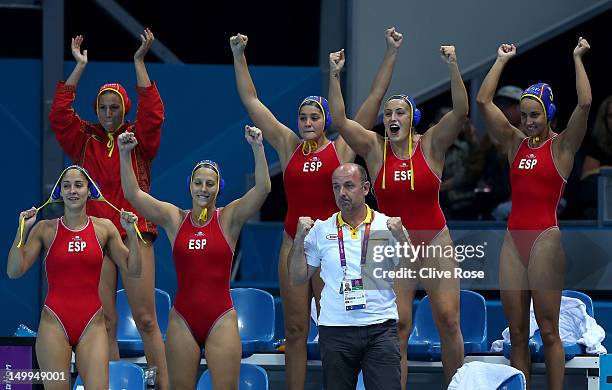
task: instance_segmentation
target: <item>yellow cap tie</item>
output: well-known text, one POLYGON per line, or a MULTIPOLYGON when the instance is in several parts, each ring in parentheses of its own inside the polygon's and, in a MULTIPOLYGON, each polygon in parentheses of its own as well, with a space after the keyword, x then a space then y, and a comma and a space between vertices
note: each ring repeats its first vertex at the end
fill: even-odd
POLYGON ((316 141, 312 140, 305 140, 302 144, 302 152, 304 156, 307 156, 312 152, 316 151, 318 148, 318 144, 316 141))
POLYGON ((108 155, 108 157, 111 157, 112 154, 114 149, 115 144, 114 139, 114 132, 110 133, 106 133, 109 139, 107 143, 107 149, 109 150, 108 155))
MULTIPOLYGON (((55 201, 52 199, 53 193, 59 184, 60 180, 65 172, 69 169, 78 169, 86 175, 92 186, 94 186, 100 195, 99 199, 91 199, 94 200, 101 200, 105 202, 118 212, 121 213, 121 211, 104 197, 100 189, 95 182, 83 168, 77 167, 73 165, 64 169, 64 171, 60 175, 57 180, 51 191, 51 194, 45 203, 36 209, 36 213, 50 203, 55 202, 62 201, 58 200, 55 201)), ((20 238, 18 243, 17 248, 21 248, 23 244, 23 236, 24 232, 25 218, 20 217, 20 238)), ((133 224, 136 232, 138 236, 146 246, 149 244, 143 237, 135 221, 133 224)), ((32 217, 35 218, 36 214, 32 217)))
POLYGON ((382 185, 382 189, 384 189, 387 187, 385 186, 386 180, 386 165, 387 145, 387 141, 388 139, 385 135, 384 139, 384 143, 383 160, 383 172, 382 185))
POLYGON ((411 190, 414 190, 414 174, 412 156, 413 156, 412 152, 413 148, 412 137, 412 128, 410 129, 409 138, 409 153, 410 165, 410 169, 411 175, 410 173, 411 190))
POLYGON ((200 220, 206 222, 207 218, 207 208, 204 208, 200 213, 198 220, 199 222, 200 220))

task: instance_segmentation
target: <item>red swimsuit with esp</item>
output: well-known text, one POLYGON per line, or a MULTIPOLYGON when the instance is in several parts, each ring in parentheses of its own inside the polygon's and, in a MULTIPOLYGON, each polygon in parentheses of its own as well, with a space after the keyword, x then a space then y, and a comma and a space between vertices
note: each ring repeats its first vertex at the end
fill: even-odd
POLYGON ((57 231, 45 257, 44 262, 48 284, 48 291, 44 305, 57 319, 63 327, 70 345, 76 347, 88 325, 101 308, 101 303, 98 290, 103 259, 103 253, 96 235, 91 217, 88 217, 87 225, 81 230, 72 230, 65 226, 62 218, 57 220, 57 231))
POLYGON ((432 170, 426 160, 422 150, 420 138, 416 144, 415 150, 412 159, 414 176, 414 190, 411 189, 410 180, 410 159, 400 159, 394 153, 389 142, 387 144, 385 189, 382 188, 382 178, 385 171, 381 168, 376 177, 374 184, 374 193, 377 199, 379 211, 390 217, 400 217, 404 226, 407 230, 413 245, 427 245, 446 227, 446 221, 439 202, 440 179, 432 170))
POLYGON ((308 216, 314 220, 325 220, 338 210, 332 188, 332 173, 340 164, 340 160, 333 142, 330 142, 318 152, 312 152, 305 157, 302 152, 302 143, 299 144, 289 161, 283 175, 284 185, 288 207, 284 225, 284 229, 293 240, 295 236, 299 217, 308 216))
POLYGON ((524 138, 514 158, 510 169, 511 193, 512 207, 508 221, 508 228, 523 263, 528 264, 532 247, 541 234, 547 230, 557 227, 557 219, 556 212, 566 181, 559 172, 554 162, 552 148, 554 137, 553 136, 538 147, 533 148, 528 145, 529 138, 524 138))
POLYGON ((177 233, 172 249, 177 278, 177 289, 174 307, 175 311, 182 317, 191 331, 194 338, 200 346, 204 346, 206 340, 216 321, 234 307, 230 294, 230 278, 233 252, 226 240, 219 222, 219 210, 217 207, 212 218, 204 226, 197 226, 192 223, 191 212, 188 212, 177 233))

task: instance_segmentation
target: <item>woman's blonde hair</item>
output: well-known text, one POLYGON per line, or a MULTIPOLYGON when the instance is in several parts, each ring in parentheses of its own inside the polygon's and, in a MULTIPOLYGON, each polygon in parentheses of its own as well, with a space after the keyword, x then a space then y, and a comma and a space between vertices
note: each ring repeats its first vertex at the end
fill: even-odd
POLYGON ((612 102, 612 95, 610 95, 600 105, 596 115, 595 123, 593 131, 593 136, 598 145, 604 150, 607 154, 612 155, 612 129, 608 128, 607 121, 608 108, 612 102))

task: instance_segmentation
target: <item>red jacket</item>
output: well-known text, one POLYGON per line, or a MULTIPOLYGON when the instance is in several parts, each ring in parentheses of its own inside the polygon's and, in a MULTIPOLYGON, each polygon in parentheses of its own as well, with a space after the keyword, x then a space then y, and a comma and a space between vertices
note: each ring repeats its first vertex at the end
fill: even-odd
MULTIPOLYGON (((138 215, 139 221, 138 226, 141 232, 148 232, 157 235, 156 226, 141 216, 124 197, 121 185, 119 152, 116 146, 109 158, 108 137, 100 123, 94 124, 81 119, 76 113, 71 105, 75 98, 75 86, 66 86, 64 81, 59 81, 49 116, 51 126, 65 153, 76 163, 88 170, 91 176, 98 184, 105 198, 119 208, 134 212, 138 215)), ((150 87, 137 87, 138 97, 137 118, 133 124, 126 122, 113 134, 115 145, 118 135, 126 131, 134 132, 138 140, 138 144, 132 153, 133 166, 139 186, 145 193, 150 191, 150 171, 151 163, 158 151, 160 143, 161 128, 164 118, 164 107, 154 82, 150 87)), ((88 203, 88 215, 110 219, 124 238, 126 234, 119 221, 121 215, 104 202, 92 201, 88 203)))

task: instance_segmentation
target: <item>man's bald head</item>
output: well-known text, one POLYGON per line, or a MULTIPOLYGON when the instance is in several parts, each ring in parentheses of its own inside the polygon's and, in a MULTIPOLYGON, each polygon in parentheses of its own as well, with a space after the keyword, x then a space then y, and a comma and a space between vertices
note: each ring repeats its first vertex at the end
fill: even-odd
POLYGON ((357 164, 351 163, 344 163, 334 170, 332 177, 332 186, 336 202, 339 209, 345 213, 350 213, 354 210, 362 208, 365 203, 365 198, 370 188, 370 184, 367 180, 367 173, 363 167, 357 164))
POLYGON ((358 179, 360 184, 366 183, 368 178, 367 173, 364 167, 360 165, 353 163, 344 163, 335 169, 332 176, 332 181, 335 175, 340 175, 345 177, 350 176, 356 174, 358 179))

